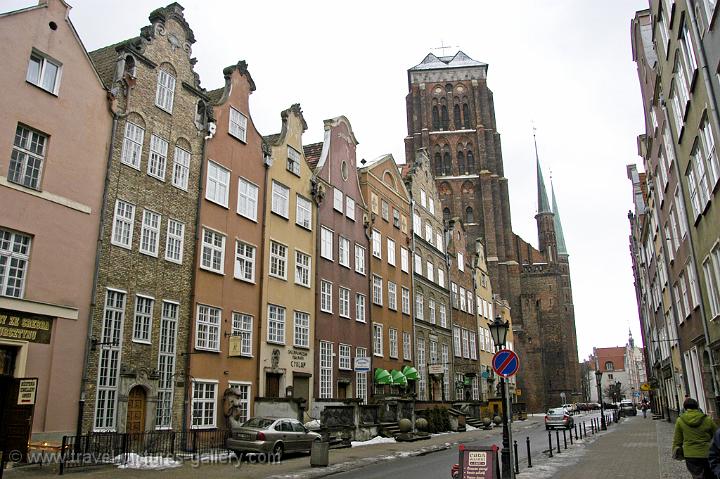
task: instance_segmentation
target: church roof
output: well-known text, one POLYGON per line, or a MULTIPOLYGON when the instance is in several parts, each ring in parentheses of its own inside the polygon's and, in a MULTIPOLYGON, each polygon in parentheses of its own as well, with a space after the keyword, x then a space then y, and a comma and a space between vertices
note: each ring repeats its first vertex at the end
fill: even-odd
POLYGON ((463 52, 459 50, 454 56, 441 56, 439 57, 431 53, 426 56, 421 63, 411 68, 410 71, 430 70, 439 69, 470 67, 479 67, 486 66, 488 64, 474 60, 463 52))
POLYGON ((554 216, 554 227, 557 246, 557 253, 561 255, 566 255, 568 254, 566 246, 559 212, 554 191, 551 180, 552 209, 554 216))

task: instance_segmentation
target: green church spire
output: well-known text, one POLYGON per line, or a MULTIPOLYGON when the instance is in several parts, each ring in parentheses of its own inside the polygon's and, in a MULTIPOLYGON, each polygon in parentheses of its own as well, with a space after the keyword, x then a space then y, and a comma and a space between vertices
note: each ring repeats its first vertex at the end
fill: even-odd
POLYGON ((559 212, 554 191, 554 187, 551 180, 552 209, 554 216, 554 224, 555 234, 557 246, 557 251, 559 255, 568 255, 567 249, 565 243, 563 231, 559 212))
POLYGON ((538 201, 538 214, 551 212, 547 196, 543 175, 541 170, 535 137, 535 133, 533 131, 533 137, 535 145, 536 156, 537 170, 537 179, 538 201))

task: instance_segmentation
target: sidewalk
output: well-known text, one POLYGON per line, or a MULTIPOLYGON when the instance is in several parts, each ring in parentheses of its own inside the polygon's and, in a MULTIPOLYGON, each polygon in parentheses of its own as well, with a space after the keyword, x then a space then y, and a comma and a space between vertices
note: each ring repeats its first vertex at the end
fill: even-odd
POLYGON ((611 425, 610 429, 595 436, 591 436, 585 441, 557 454, 552 458, 543 458, 531 469, 523 468, 516 477, 539 479, 543 478, 568 479, 649 478, 671 478, 676 479, 691 478, 683 461, 676 461, 671 458, 671 444, 675 423, 636 416, 621 419, 619 423, 611 425))

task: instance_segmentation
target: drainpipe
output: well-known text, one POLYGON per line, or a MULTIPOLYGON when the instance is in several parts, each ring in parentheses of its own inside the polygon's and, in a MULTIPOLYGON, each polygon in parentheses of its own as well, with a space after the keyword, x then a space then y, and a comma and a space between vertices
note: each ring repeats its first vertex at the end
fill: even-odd
MULTIPOLYGON (((702 77, 708 96, 708 103, 712 118, 716 126, 720 129, 720 119, 717 108, 716 101, 716 97, 710 79, 710 73, 708 67, 704 46, 700 37, 698 22, 691 4, 687 9, 693 32, 699 58, 699 76, 702 77)), ((704 335, 710 362, 710 369, 712 381, 712 388, 715 398, 716 418, 720 412, 720 394, 718 384, 718 380, 715 367, 716 365, 713 352, 710 346, 711 343, 707 323, 707 316, 704 304, 701 296, 700 303, 704 335)), ((689 241, 691 252, 696 274, 696 281, 698 278, 698 259, 694 249, 693 241, 689 241)), ((676 172, 679 172, 677 165, 676 172)))
MULTIPOLYGON (((260 267, 259 266, 258 276, 260 287, 258 294, 258 304, 257 333, 258 341, 255 342, 258 348, 256 355, 257 359, 256 364, 256 388, 260 388, 261 357, 259 349, 262 342, 262 331, 264 311, 263 299, 265 287, 267 279, 265 273, 265 262, 264 258, 266 233, 267 227, 267 199, 269 176, 269 169, 272 165, 272 159, 271 150, 266 150, 265 145, 261 138, 261 150, 263 159, 264 173, 262 203, 262 213, 261 238, 258 255, 260 267)), ((256 398, 261 396, 259 389, 256 393, 256 398)))
MULTIPOLYGON (((416 318, 413 309, 415 305, 416 283, 415 276, 416 272, 414 266, 415 262, 414 260, 416 252, 416 244, 415 237, 416 233, 414 229, 414 215, 415 201, 412 195, 412 186, 410 183, 408 190, 410 194, 410 217, 408 220, 413 226, 410 233, 411 241, 411 254, 408 254, 408 263, 413 265, 411 277, 411 296, 410 301, 412 306, 411 311, 413 313, 411 317, 412 327, 411 350, 415 350, 415 362, 418 361, 416 328, 416 318)), ((426 382, 426 391, 430 385, 429 376, 427 370, 427 360, 425 360, 425 364, 423 365, 424 372, 422 380, 426 382)), ((420 362, 416 364, 420 367, 420 362)), ((426 400, 424 397, 420 400, 426 400)), ((415 386, 419 388, 419 384, 415 386)))
MULTIPOLYGON (((374 355, 374 346, 373 335, 374 327, 372 319, 374 314, 372 314, 374 303, 373 299, 372 250, 372 229, 375 219, 375 215, 372 211, 372 204, 367 212, 367 218, 364 222, 365 236, 367 240, 366 257, 367 264, 368 296, 366 300, 366 313, 368 316, 369 332, 369 341, 368 356, 371 360, 371 365, 367 388, 367 394, 368 404, 372 391, 372 396, 375 396, 374 369, 372 366, 374 355)), ((369 176, 369 171, 366 175, 366 185, 370 194, 372 194, 368 180, 369 176)))

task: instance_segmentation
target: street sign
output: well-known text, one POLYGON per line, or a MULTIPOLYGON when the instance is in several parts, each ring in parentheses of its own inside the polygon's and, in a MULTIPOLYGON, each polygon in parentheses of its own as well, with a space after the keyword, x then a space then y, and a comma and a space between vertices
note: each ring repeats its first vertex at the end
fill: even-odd
POLYGON ((428 366, 428 373, 432 375, 441 374, 445 373, 444 372, 444 365, 440 364, 432 364, 428 366))
POLYGON ((355 357, 354 362, 354 370, 357 372, 369 372, 371 367, 371 359, 368 357, 355 357))
POLYGON ((472 446, 461 444, 459 447, 459 474, 457 477, 461 479, 499 479, 500 475, 500 470, 498 446, 494 445, 490 446, 472 446))
POLYGON ((499 375, 506 378, 513 376, 517 373, 519 366, 519 358, 515 352, 507 349, 503 349, 495 353, 492 359, 492 366, 494 371, 499 375))
POLYGON ((519 388, 518 387, 515 391, 516 396, 521 396, 521 389, 519 388))
POLYGON ((648 383, 642 383, 640 387, 641 390, 644 391, 650 391, 651 389, 651 385, 648 383))
POLYGON ((637 392, 633 392, 633 396, 635 397, 639 397, 641 396, 640 392, 639 392, 635 391, 637 392))

